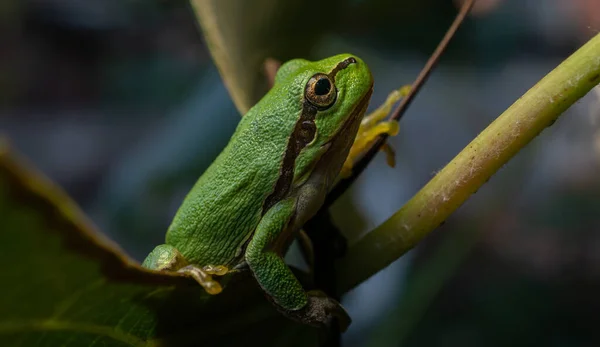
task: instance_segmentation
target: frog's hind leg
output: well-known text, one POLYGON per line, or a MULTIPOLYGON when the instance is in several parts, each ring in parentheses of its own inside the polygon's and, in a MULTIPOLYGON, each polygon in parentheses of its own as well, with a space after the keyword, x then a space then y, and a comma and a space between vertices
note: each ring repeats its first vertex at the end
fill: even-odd
MULTIPOLYGON (((399 126, 397 121, 383 121, 390 112, 394 104, 404 97, 410 92, 411 86, 407 85, 389 94, 385 102, 375 110, 363 118, 353 145, 340 173, 340 177, 348 177, 351 173, 354 164, 357 160, 366 150, 377 137, 382 134, 387 134, 391 136, 397 135, 399 131, 399 126)), ((382 149, 386 154, 387 163, 392 167, 395 165, 394 153, 392 148, 386 144, 382 149)))

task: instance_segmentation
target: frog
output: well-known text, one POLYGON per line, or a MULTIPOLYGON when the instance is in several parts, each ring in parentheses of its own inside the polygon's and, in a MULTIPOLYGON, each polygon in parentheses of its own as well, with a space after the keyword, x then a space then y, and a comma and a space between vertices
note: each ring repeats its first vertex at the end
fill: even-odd
POLYGON ((363 121, 373 90, 373 77, 366 63, 355 55, 346 53, 316 61, 293 59, 282 65, 277 72, 271 89, 242 118, 227 145, 200 177, 184 199, 167 231, 164 244, 156 246, 145 259, 141 266, 152 270, 184 273, 195 279, 207 293, 215 295, 225 290, 216 277, 249 270, 267 298, 284 315, 296 321, 318 327, 331 326, 335 321, 343 332, 352 320, 338 301, 317 290, 306 291, 284 260, 284 256, 304 224, 317 213, 342 170, 351 170, 352 160, 348 157, 362 122, 363 134, 372 139, 372 131, 393 133, 397 132, 397 125, 379 122, 382 111, 378 112, 376 122, 363 121))

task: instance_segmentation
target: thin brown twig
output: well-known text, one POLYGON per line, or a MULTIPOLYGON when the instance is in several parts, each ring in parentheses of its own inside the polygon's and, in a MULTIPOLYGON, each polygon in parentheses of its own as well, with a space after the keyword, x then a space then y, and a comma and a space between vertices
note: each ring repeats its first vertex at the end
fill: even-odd
MULTIPOLYGON (((408 107, 423 85, 431 73, 438 62, 442 54, 446 49, 449 43, 475 3, 475 0, 466 0, 463 4, 456 18, 431 56, 415 80, 409 93, 399 104, 394 110, 388 119, 392 120, 399 121, 405 113, 408 107)), ((328 195, 327 199, 323 207, 327 208, 341 196, 364 170, 384 144, 388 137, 387 133, 378 136, 362 158, 354 165, 351 176, 347 178, 340 180, 328 195)))

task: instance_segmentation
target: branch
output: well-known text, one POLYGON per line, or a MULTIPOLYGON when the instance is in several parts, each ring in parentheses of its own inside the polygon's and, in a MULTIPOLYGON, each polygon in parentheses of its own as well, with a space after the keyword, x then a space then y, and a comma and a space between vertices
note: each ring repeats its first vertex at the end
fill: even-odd
POLYGON ((338 262, 338 287, 341 292, 346 292, 387 266, 412 248, 424 237, 441 224, 495 173, 516 154, 547 127, 553 124, 563 112, 600 82, 600 34, 598 34, 552 71, 519 99, 492 123, 464 149, 441 171, 398 211, 386 221, 349 248, 347 255, 338 262))
MULTIPOLYGON (((399 121, 402 117, 439 61, 443 53, 475 3, 475 0, 465 0, 457 16, 417 77, 411 85, 411 90, 401 101, 391 114, 389 120, 399 121)), ((328 195, 323 208, 328 208, 345 192, 366 168, 385 143, 389 134, 381 134, 376 139, 369 147, 365 154, 358 162, 353 165, 352 172, 350 176, 339 181, 328 195)))

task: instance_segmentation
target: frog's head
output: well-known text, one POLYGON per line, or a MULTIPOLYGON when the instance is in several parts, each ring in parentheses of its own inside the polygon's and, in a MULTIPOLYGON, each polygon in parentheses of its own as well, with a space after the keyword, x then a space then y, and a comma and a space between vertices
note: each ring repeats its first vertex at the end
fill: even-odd
POLYGON ((298 59, 290 61, 283 65, 278 72, 275 82, 298 86, 296 91, 301 102, 301 114, 292 137, 297 144, 296 150, 300 149, 295 160, 294 184, 303 183, 316 169, 321 169, 321 179, 329 189, 339 171, 355 138, 358 127, 366 110, 372 92, 373 80, 370 71, 365 63, 355 55, 342 54, 314 62, 298 59))

